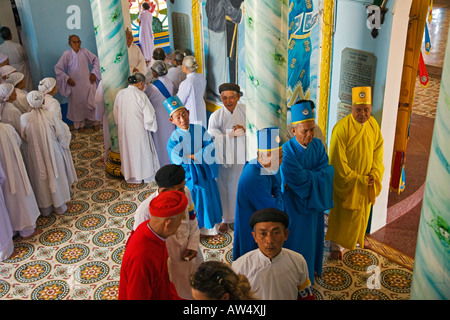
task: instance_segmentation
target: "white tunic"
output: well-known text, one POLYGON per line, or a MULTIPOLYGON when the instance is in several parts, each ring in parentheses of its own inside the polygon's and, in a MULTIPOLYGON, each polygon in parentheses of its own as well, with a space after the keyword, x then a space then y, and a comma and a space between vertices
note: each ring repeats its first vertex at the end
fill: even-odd
POLYGON ((27 55, 22 45, 19 43, 14 42, 10 40, 5 40, 3 44, 0 45, 0 53, 7 55, 9 59, 9 64, 15 68, 19 72, 23 73, 26 80, 26 90, 29 91, 33 90, 33 85, 32 78, 28 64, 28 60, 27 55))
POLYGON ((142 52, 145 58, 145 60, 149 61, 151 60, 154 48, 154 37, 152 27, 153 18, 152 13, 148 10, 143 10, 139 15, 138 19, 140 20, 139 37, 139 41, 142 52))
POLYGON ((71 49, 64 52, 55 67, 55 76, 59 91, 63 96, 68 97, 68 107, 67 118, 75 122, 79 122, 87 120, 98 121, 95 117, 95 94, 98 82, 101 78, 98 58, 88 50, 81 47, 77 53, 71 49), (97 78, 97 83, 90 84, 89 78, 91 73, 95 74, 97 78), (76 83, 74 87, 69 86, 67 82, 68 78, 72 78, 76 83), (92 70, 90 70, 89 65, 92 65, 92 70))
POLYGON ((48 94, 45 94, 44 97, 44 103, 42 107, 42 108, 51 112, 57 119, 62 120, 62 116, 61 107, 59 101, 55 99, 52 95, 48 94))
MULTIPOLYGON (((189 277, 198 267, 203 261, 203 257, 199 246, 200 240, 200 234, 197 219, 189 219, 189 211, 195 210, 190 191, 186 186, 185 193, 188 200, 188 205, 185 212, 187 217, 182 221, 175 235, 171 236, 166 240, 167 248, 170 259, 169 271, 171 275, 171 280, 175 285, 178 295, 184 299, 192 299, 189 277), (187 249, 197 251, 197 256, 190 261, 186 261, 181 258, 187 249)), ((133 231, 142 223, 150 218, 149 205, 152 199, 160 194, 156 191, 140 204, 135 213, 133 231)))
POLYGON ((141 50, 136 44, 132 43, 128 48, 128 55, 130 70, 130 75, 135 73, 138 72, 143 73, 145 76, 147 69, 145 59, 143 55, 141 50), (139 71, 134 71, 136 69, 139 71))
POLYGON ((236 273, 245 275, 248 279, 252 287, 252 289, 261 300, 297 300, 298 296, 299 288, 302 289, 310 285, 307 266, 306 262, 302 255, 291 250, 283 248, 281 251, 272 261, 258 249, 251 251, 240 257, 232 263, 232 267, 236 273))
POLYGON ((206 105, 205 102, 204 97, 206 86, 206 80, 202 74, 194 72, 188 74, 185 80, 180 83, 179 90, 177 94, 180 100, 184 105, 189 112, 190 123, 198 123, 206 128, 207 126, 206 105))
POLYGON ((108 115, 106 111, 102 81, 100 81, 97 88, 95 97, 96 107, 96 111, 95 111, 97 119, 102 119, 103 131, 104 145, 104 149, 105 153, 104 156, 105 161, 108 157, 108 153, 111 146, 110 132, 109 130, 108 115))
POLYGON ((27 94, 28 93, 24 90, 17 88, 15 88, 16 96, 17 96, 15 101, 13 101, 13 105, 21 112, 21 114, 28 112, 32 109, 31 108, 28 103, 26 98, 27 94))
POLYGON ((69 142, 66 136, 67 132, 63 131, 61 126, 57 125, 57 121, 49 111, 41 109, 34 109, 28 113, 22 115, 20 119, 21 129, 21 135, 27 146, 27 156, 25 160, 29 173, 29 177, 34 190, 37 202, 40 209, 43 214, 49 214, 54 208, 58 214, 64 213, 66 208, 66 202, 70 200, 71 196, 71 178, 68 172, 74 170, 68 168, 73 165, 72 158, 66 159, 63 148, 67 148, 69 142))
POLYGON ((20 118, 22 114, 21 113, 13 104, 9 102, 5 102, 2 109, 0 106, 0 121, 4 123, 10 124, 15 128, 16 132, 20 134, 20 118))
POLYGON ((6 259, 13 253, 14 249, 13 237, 13 233, 9 216, 3 195, 3 192, 1 187, 5 181, 6 177, 2 167, 1 162, 0 163, 0 263, 6 259))
POLYGON ((182 71, 182 67, 181 65, 179 66, 170 68, 168 71, 167 76, 173 83, 174 85, 174 90, 173 94, 176 95, 178 92, 180 83, 186 79, 186 74, 182 71))
POLYGON ((158 127, 156 119, 155 111, 146 94, 133 85, 129 85, 127 88, 120 90, 116 96, 114 106, 114 118, 118 128, 118 134, 122 173, 125 179, 129 183, 133 183, 150 182, 154 180, 154 176, 160 165, 151 133, 156 131, 158 127))
MULTIPOLYGON (((163 104, 163 102, 167 99, 154 84, 148 84, 147 86, 146 93, 155 110, 156 116, 156 120, 158 124, 158 129, 156 132, 152 132, 152 135, 160 165, 163 166, 171 163, 167 150, 167 144, 168 140, 175 129, 175 125, 169 121, 169 115, 163 104)), ((171 96, 173 95, 173 83, 167 76, 160 76, 156 79, 163 83, 171 96)))
POLYGON ((233 133, 233 127, 237 125, 246 126, 246 112, 245 105, 237 103, 235 110, 232 113, 224 106, 212 113, 209 119, 208 132, 213 137, 215 146, 217 163, 219 163, 219 173, 217 182, 220 194, 223 212, 223 223, 234 223, 235 209, 238 181, 245 163, 246 149, 246 141, 245 132, 233 133))
POLYGON ((21 153, 20 148, 22 141, 19 135, 11 125, 0 123, 0 162, 6 176, 6 181, 2 184, 3 195, 9 215, 11 227, 14 232, 20 232, 22 236, 27 236, 34 232, 36 225, 36 221, 40 214, 36 200, 21 153))

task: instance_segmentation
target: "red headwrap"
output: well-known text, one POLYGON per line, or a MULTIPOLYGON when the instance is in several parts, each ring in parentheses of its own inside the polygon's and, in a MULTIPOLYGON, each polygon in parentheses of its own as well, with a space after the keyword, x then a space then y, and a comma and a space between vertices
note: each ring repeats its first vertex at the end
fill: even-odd
POLYGON ((172 217, 181 213, 187 208, 188 200, 184 193, 177 191, 165 191, 162 192, 150 202, 149 207, 150 215, 158 217, 167 218, 172 217))

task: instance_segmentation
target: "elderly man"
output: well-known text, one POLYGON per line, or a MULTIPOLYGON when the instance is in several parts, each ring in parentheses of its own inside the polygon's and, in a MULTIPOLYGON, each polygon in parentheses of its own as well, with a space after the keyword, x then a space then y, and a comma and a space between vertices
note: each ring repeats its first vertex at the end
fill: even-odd
POLYGON ((233 260, 252 250, 256 249, 256 245, 251 237, 251 229, 249 223, 250 218, 253 213, 258 210, 269 207, 284 210, 284 203, 281 190, 281 180, 279 166, 281 164, 283 155, 280 143, 279 129, 274 127, 259 130, 257 134, 258 144, 257 158, 246 163, 239 179, 236 202, 234 234, 233 251, 233 260))
POLYGON ((254 240, 258 244, 258 249, 253 250, 240 257, 231 264, 236 273, 245 275, 248 279, 253 289, 261 300, 311 300, 315 299, 308 274, 307 264, 302 255, 294 251, 283 248, 283 244, 288 238, 289 232, 288 228, 289 222, 289 216, 284 212, 274 208, 266 208, 257 211, 252 215, 249 222, 254 240))
POLYGON ((383 140, 379 125, 371 115, 371 87, 354 87, 352 91, 352 100, 351 114, 340 120, 333 129, 329 150, 330 158, 330 163, 334 168, 335 172, 333 184, 333 195, 335 207, 330 210, 327 233, 325 239, 331 241, 332 255, 334 259, 342 259, 344 249, 354 249, 358 243, 361 248, 367 247, 365 235, 369 220, 371 208, 381 190, 381 181, 384 173, 383 156, 383 140))
POLYGON ((68 107, 67 118, 74 122, 74 129, 84 131, 86 120, 93 121, 95 126, 99 124, 95 116, 95 95, 98 82, 101 78, 99 60, 92 52, 85 48, 81 48, 81 39, 76 35, 71 35, 68 40, 70 48, 64 52, 55 66, 55 76, 59 90, 61 95, 68 97, 68 107), (92 68, 90 71, 90 64, 92 68))
POLYGON ((119 300, 180 300, 174 285, 171 281, 169 275, 168 259, 169 257, 166 245, 166 240, 176 233, 182 222, 185 217, 185 211, 188 204, 188 200, 183 192, 173 190, 161 193, 150 202, 149 209, 151 218, 140 225, 130 237, 127 243, 122 262, 121 267, 119 287, 119 300))
POLYGON ((228 83, 224 83, 219 87, 220 97, 224 105, 216 111, 212 113, 209 119, 208 130, 209 134, 213 137, 216 150, 216 158, 219 165, 219 175, 217 181, 222 202, 223 216, 219 231, 226 232, 230 223, 234 223, 235 210, 238 181, 245 163, 246 147, 245 128, 246 120, 245 105, 239 103, 241 93, 239 85, 228 83))
POLYGON ((158 127, 156 119, 155 111, 147 96, 143 91, 145 87, 145 75, 138 73, 128 77, 128 87, 119 91, 115 99, 113 112, 115 121, 118 127, 119 148, 121 157, 121 171, 127 183, 147 183, 153 181, 156 172, 160 167, 159 161, 151 133, 156 131, 158 127))
POLYGON ((131 31, 127 28, 126 31, 126 37, 128 52, 129 65, 130 71, 130 75, 134 74, 135 73, 141 73, 145 74, 147 70, 145 59, 141 50, 137 45, 133 43, 134 36, 133 35, 131 31))
POLYGON ((185 170, 186 176, 186 185, 191 192, 197 214, 199 226, 202 235, 209 236, 217 235, 217 225, 221 222, 222 216, 222 209, 220 196, 216 180, 218 173, 218 165, 215 158, 215 148, 213 140, 204 127, 198 124, 192 124, 189 120, 189 112, 184 106, 178 97, 174 96, 166 100, 164 104, 169 114, 171 122, 177 127, 170 137, 167 146, 167 150, 172 163, 182 165, 185 170))
POLYGON ((313 101, 304 101, 291 106, 292 115, 291 130, 294 137, 283 145, 283 162, 280 167, 282 179, 283 194, 286 211, 290 219, 290 227, 291 235, 285 243, 285 247, 301 254, 307 262, 310 281, 314 285, 314 274, 322 275, 322 266, 324 243, 324 211, 333 207, 333 195, 332 191, 334 170, 329 161, 326 151, 321 141, 314 137, 315 125, 312 105, 313 101))
POLYGON ((193 300, 189 280, 190 275, 194 272, 203 260, 203 256, 199 247, 200 239, 200 233, 190 190, 186 187, 185 172, 181 165, 168 164, 159 169, 155 176, 155 180, 158 187, 157 191, 152 194, 140 204, 135 213, 134 231, 140 224, 150 219, 150 215, 149 206, 150 202, 160 194, 169 191, 176 190, 184 193, 188 200, 188 205, 185 210, 185 218, 182 222, 175 235, 168 238, 166 242, 169 256, 171 260, 171 266, 169 272, 178 294, 181 298, 193 300))
POLYGON ((183 63, 184 56, 183 52, 179 50, 175 50, 172 54, 172 68, 168 69, 168 71, 167 75, 174 85, 174 94, 177 94, 178 92, 179 87, 180 83, 186 79, 186 73, 183 72, 182 67, 182 61, 183 63))

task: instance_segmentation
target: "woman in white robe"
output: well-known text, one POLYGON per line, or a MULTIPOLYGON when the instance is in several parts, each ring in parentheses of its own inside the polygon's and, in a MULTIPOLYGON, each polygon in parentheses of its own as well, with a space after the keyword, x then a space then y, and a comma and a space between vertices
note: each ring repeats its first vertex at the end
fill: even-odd
POLYGON ((83 131, 87 120, 91 120, 96 126, 99 122, 95 117, 95 94, 97 87, 97 82, 101 79, 99 62, 97 57, 87 49, 81 47, 81 42, 78 36, 72 34, 69 38, 70 49, 64 52, 54 68, 58 87, 61 95, 68 97, 68 107, 67 118, 74 122, 74 129, 83 131), (91 71, 89 65, 93 66, 91 71))
POLYGON ((24 89, 26 86, 26 79, 24 75, 22 73, 18 72, 13 72, 15 73, 10 74, 5 82, 13 84, 15 88, 16 95, 16 99, 13 103, 16 108, 21 112, 21 114, 28 112, 31 110, 27 102, 26 96, 28 92, 24 89))
POLYGON ((100 81, 97 89, 95 97, 96 107, 96 115, 97 119, 102 119, 103 128, 104 148, 104 162, 106 162, 108 158, 108 154, 111 147, 111 141, 110 136, 109 125, 106 110, 102 81, 100 81))
POLYGON ((65 135, 61 128, 56 122, 57 121, 49 111, 42 109, 44 96, 41 92, 34 90, 27 94, 27 99, 32 109, 29 113, 23 114, 20 118, 22 139, 27 142, 27 155, 26 159, 29 176, 35 194, 39 209, 45 217, 54 211, 58 214, 64 214, 67 209, 66 203, 71 199, 71 190, 70 179, 67 174, 69 166, 74 166, 72 161, 66 161, 62 148, 61 141, 67 142, 65 135))
POLYGON ((0 122, 12 125, 17 132, 20 133, 20 122, 21 112, 12 104, 16 99, 16 94, 15 89, 13 85, 9 83, 0 84, 0 122))
POLYGON ((43 79, 39 82, 38 89, 44 96, 44 103, 41 108, 50 112, 54 118, 55 125, 58 127, 56 132, 59 132, 58 140, 63 152, 63 154, 65 161, 68 165, 66 167, 67 171, 67 175, 69 182, 70 187, 77 179, 76 172, 73 163, 72 155, 70 149, 70 144, 72 136, 69 127, 62 119, 61 107, 59 101, 53 97, 58 93, 58 89, 57 84, 55 79, 51 77, 48 77, 43 79))
POLYGON ((172 63, 173 67, 169 69, 168 70, 167 77, 172 81, 174 86, 174 90, 173 95, 176 95, 178 92, 180 83, 186 79, 186 73, 183 72, 182 63, 182 62, 184 58, 184 54, 179 50, 175 50, 172 54, 172 63))
POLYGON ((13 233, 19 233, 21 237, 25 238, 30 237, 36 233, 42 232, 40 228, 36 228, 36 221, 40 214, 39 210, 20 149, 22 141, 19 135, 11 125, 0 123, 0 162, 4 170, 6 176, 6 180, 2 186, 3 194, 13 233))
MULTIPOLYGON (((9 258, 14 252, 13 233, 9 216, 3 195, 2 186, 6 180, 6 176, 2 167, 1 162, 0 163, 0 262, 1 262, 9 258)), ((0 128, 2 125, 0 123, 0 128)))
POLYGON ((167 76, 167 70, 164 61, 155 61, 151 68, 155 81, 147 86, 145 91, 149 99, 155 110, 156 118, 158 125, 158 129, 156 132, 152 132, 152 137, 154 142, 160 165, 163 166, 171 163, 167 150, 167 142, 176 127, 169 120, 170 117, 163 103, 166 99, 173 95, 173 83, 167 76))
POLYGON ((189 109, 189 115, 190 123, 195 123, 200 124, 207 129, 207 121, 206 104, 204 98, 206 87, 206 78, 200 73, 195 72, 199 66, 193 56, 187 56, 183 59, 183 63, 182 67, 187 76, 185 80, 180 83, 179 90, 177 95, 188 111, 189 109))
POLYGON ((151 60, 154 48, 154 38, 152 26, 153 19, 152 10, 150 10, 149 4, 145 3, 142 5, 143 9, 138 16, 140 26, 139 31, 139 41, 142 52, 146 61, 147 67, 151 60))
POLYGON ((24 75, 27 80, 27 85, 26 90, 28 91, 33 89, 31 73, 28 64, 28 60, 26 52, 21 44, 16 42, 11 41, 12 37, 10 30, 4 30, 2 27, 2 36, 4 40, 4 43, 0 45, 0 53, 4 54, 8 57, 10 66, 11 65, 18 71, 24 74, 24 75), (5 31, 7 32, 4 34, 5 31))
POLYGON ((121 163, 121 171, 127 183, 147 183, 153 181, 156 172, 160 167, 159 162, 151 132, 155 132, 158 128, 155 111, 147 96, 143 91, 145 87, 145 75, 138 73, 128 78, 129 87, 119 91, 116 96, 113 109, 114 117, 118 130, 118 134, 121 163))

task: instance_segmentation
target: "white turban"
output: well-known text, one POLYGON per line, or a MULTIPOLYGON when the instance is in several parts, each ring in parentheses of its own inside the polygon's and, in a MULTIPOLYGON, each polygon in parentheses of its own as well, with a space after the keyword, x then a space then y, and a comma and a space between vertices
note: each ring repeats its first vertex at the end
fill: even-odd
POLYGON ((24 77, 24 74, 20 72, 12 72, 8 77, 5 82, 8 83, 13 84, 15 86, 19 83, 21 82, 24 77))
POLYGON ((9 83, 2 83, 4 84, 0 84, 0 104, 5 102, 7 101, 14 90, 14 85, 13 85, 9 83))
POLYGON ((7 65, 0 67, 0 72, 2 77, 6 76, 18 70, 15 69, 17 68, 15 68, 10 65, 7 65))
POLYGON ((27 100, 29 104, 32 108, 37 109, 41 107, 43 103, 44 97, 43 93, 40 92, 36 90, 33 90, 27 94, 27 100))
POLYGON ((56 84, 56 80, 54 78, 48 77, 43 79, 39 82, 38 89, 38 90, 44 94, 46 94, 52 91, 56 84))
POLYGON ((8 58, 8 56, 1 53, 0 54, 0 63, 1 63, 5 62, 8 58))

